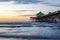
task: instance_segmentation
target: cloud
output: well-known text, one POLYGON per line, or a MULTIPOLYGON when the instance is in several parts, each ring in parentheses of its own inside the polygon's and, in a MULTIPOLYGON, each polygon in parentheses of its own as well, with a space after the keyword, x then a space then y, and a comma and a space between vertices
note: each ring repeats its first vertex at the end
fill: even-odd
POLYGON ((42 11, 46 13, 50 11, 54 11, 60 9, 59 6, 60 7, 59 4, 60 6, 60 2, 56 0, 51 1, 53 0, 46 0, 48 1, 44 0, 0 0, 0 13, 3 13, 5 16, 6 13, 12 15, 17 15, 21 16, 19 15, 26 16, 34 16, 37 12, 42 11), (58 6, 58 7, 51 7, 53 6, 58 6), (47 5, 52 5, 50 6, 45 6, 47 5), (41 5, 44 4, 46 5, 41 5), (7 10, 9 11, 4 11, 7 10), (49 8, 50 8, 50 9, 49 10, 49 8), (32 13, 33 13, 33 14, 32 15, 32 13))
POLYGON ((48 5, 52 6, 55 6, 60 7, 60 0, 46 0, 40 3, 48 5))
POLYGON ((17 4, 43 4, 47 5, 60 7, 60 0, 0 0, 0 2, 7 2, 5 1, 9 2, 7 1, 13 1, 17 4))
POLYGON ((39 1, 36 0, 0 0, 0 2, 9 1, 14 1, 18 3, 22 3, 20 2, 27 3, 35 3, 39 1))
POLYGON ((16 15, 19 16, 35 16, 35 14, 19 14, 21 15, 16 15))

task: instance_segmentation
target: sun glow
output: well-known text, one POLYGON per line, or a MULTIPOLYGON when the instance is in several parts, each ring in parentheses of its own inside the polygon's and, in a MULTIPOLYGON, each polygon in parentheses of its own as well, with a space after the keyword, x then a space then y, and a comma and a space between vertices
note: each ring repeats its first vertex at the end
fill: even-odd
MULTIPOLYGON (((3 1, 5 2, 0 1, 0 20, 30 20, 31 15, 32 16, 35 16, 37 12, 41 11, 46 14, 51 11, 51 12, 57 10, 59 10, 60 8, 60 7, 47 6, 47 5, 40 4, 40 2, 37 4, 32 4, 30 3, 29 5, 27 1, 27 4, 23 4, 23 1, 22 3, 18 3, 15 1, 3 1)), ((19 1, 21 0, 17 0, 19 1)))

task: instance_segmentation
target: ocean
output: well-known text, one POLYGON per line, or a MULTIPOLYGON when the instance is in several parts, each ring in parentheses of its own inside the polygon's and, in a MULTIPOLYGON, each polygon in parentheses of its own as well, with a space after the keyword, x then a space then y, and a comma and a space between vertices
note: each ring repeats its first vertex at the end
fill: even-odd
POLYGON ((16 22, 0 22, 0 40, 59 40, 60 38, 60 23, 53 23, 45 22, 41 22, 27 21, 20 21, 16 22))

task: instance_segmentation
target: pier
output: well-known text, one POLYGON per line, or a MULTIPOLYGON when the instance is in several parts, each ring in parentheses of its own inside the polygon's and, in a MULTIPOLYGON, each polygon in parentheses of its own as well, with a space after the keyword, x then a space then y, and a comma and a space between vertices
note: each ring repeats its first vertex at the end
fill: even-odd
POLYGON ((31 20, 34 20, 40 22, 60 22, 60 10, 54 12, 50 12, 46 15, 39 16, 33 17, 31 17, 31 20))

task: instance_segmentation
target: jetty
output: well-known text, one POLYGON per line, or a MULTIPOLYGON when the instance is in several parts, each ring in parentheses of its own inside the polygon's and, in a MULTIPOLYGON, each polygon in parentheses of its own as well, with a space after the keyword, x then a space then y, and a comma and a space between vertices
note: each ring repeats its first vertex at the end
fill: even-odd
MULTIPOLYGON (((60 10, 54 12, 50 12, 46 15, 42 14, 42 15, 39 14, 35 16, 37 17, 30 17, 31 20, 34 20, 38 22, 60 22, 60 10)), ((40 11, 40 13, 41 13, 41 12, 40 11)))

